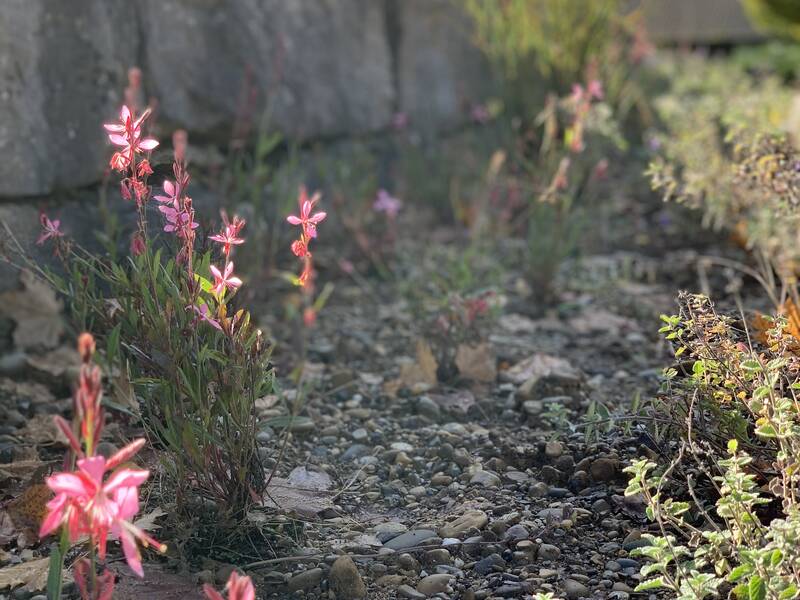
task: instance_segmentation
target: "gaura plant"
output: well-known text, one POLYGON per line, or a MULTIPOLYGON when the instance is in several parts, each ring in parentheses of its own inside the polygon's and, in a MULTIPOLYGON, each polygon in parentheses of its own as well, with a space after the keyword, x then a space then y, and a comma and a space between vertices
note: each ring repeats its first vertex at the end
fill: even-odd
POLYGON ((48 580, 48 597, 56 600, 61 597, 62 573, 65 555, 72 544, 87 535, 90 560, 81 557, 74 565, 75 578, 82 600, 111 599, 114 587, 114 575, 107 569, 99 578, 96 571, 95 558, 105 560, 108 538, 113 537, 120 541, 128 565, 139 577, 144 576, 138 544, 164 552, 167 548, 131 522, 139 510, 139 487, 149 478, 149 471, 130 467, 131 458, 145 445, 145 438, 135 440, 108 458, 96 453, 105 420, 101 402, 102 394, 101 371, 92 361, 95 350, 95 339, 87 332, 78 337, 78 350, 82 361, 77 388, 74 395, 74 422, 70 423, 59 416, 54 417, 56 424, 69 441, 69 452, 65 462, 65 470, 48 476, 46 483, 56 496, 47 504, 47 512, 40 529, 41 538, 61 530, 60 545, 52 552, 48 580))
POLYGON ((39 241, 53 243, 68 276, 63 277, 28 260, 28 264, 68 299, 76 326, 96 332, 112 376, 128 397, 125 404, 139 410, 150 441, 166 451, 162 466, 174 482, 179 510, 200 499, 211 501, 227 518, 242 516, 251 502, 259 499, 265 484, 265 475, 257 454, 255 400, 272 391, 273 373, 269 360, 270 350, 261 333, 251 322, 249 313, 236 305, 236 293, 244 283, 235 273, 234 250, 243 243, 244 220, 222 214, 222 230, 208 238, 214 247, 201 246, 193 202, 188 193, 189 176, 186 157, 186 133, 178 132, 174 137, 173 176, 163 181, 155 195, 148 179, 153 173, 149 155, 159 142, 145 132, 150 110, 137 114, 134 106, 123 106, 117 122, 104 125, 110 141, 116 148, 109 166, 121 175, 120 194, 124 200, 134 202, 138 216, 128 258, 117 260, 114 251, 99 255, 62 236, 59 221, 42 215, 43 232, 39 241), (163 235, 153 234, 152 217, 161 214, 163 235))

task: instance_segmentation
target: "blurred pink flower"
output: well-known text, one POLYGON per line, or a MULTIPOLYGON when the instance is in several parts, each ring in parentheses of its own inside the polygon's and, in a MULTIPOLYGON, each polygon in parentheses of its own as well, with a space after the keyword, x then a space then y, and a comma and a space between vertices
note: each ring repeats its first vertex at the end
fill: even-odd
POLYGON ((41 245, 49 239, 55 239, 63 236, 63 234, 60 230, 60 220, 50 220, 45 213, 41 212, 40 215, 40 222, 42 230, 36 242, 37 245, 41 245))
POLYGON ((320 192, 315 193, 309 200, 305 186, 301 188, 298 202, 300 209, 300 216, 290 215, 286 220, 293 225, 301 225, 306 236, 310 238, 316 238, 317 235, 316 226, 327 217, 325 212, 319 212, 311 214, 315 204, 320 200, 320 192))
POLYGON ((223 294, 226 289, 235 290, 242 285, 242 280, 237 277, 233 276, 234 262, 228 262, 224 268, 224 272, 221 272, 216 266, 212 265, 210 266, 210 270, 215 280, 214 287, 212 288, 215 294, 219 295, 223 294))
POLYGON ((200 321, 206 322, 221 331, 222 327, 218 321, 210 316, 210 310, 207 304, 205 303, 198 305, 192 305, 191 307, 197 316, 200 321))
POLYGON ((303 258, 309 254, 307 244, 301 238, 292 242, 291 247, 292 252, 299 258, 303 258))
POLYGON ((474 104, 470 112, 470 117, 474 122, 479 124, 483 124, 487 123, 491 119, 491 115, 486 105, 482 104, 474 104))
POLYGON ((386 214, 388 218, 395 219, 402 207, 402 201, 388 193, 385 189, 380 189, 377 194, 377 197, 373 205, 373 209, 377 212, 382 212, 386 214))
MULTIPOLYGON (((255 589, 250 578, 246 576, 240 576, 236 571, 232 571, 225 587, 228 593, 228 600, 255 600, 255 589)), ((224 600, 224 597, 209 584, 205 584, 203 589, 208 600, 224 600)))
POLYGON ((596 79, 592 79, 588 84, 587 89, 588 96, 592 99, 602 100, 604 96, 604 90, 602 82, 596 79))
POLYGON ((102 456, 87 457, 77 461, 77 471, 56 473, 47 478, 46 483, 57 496, 47 504, 48 512, 41 526, 40 537, 48 535, 64 524, 67 528, 72 542, 82 534, 89 534, 97 548, 99 557, 104 559, 109 533, 120 539, 127 562, 134 572, 143 577, 141 561, 137 541, 146 546, 152 545, 163 551, 163 546, 129 521, 139 511, 138 488, 149 478, 149 471, 126 468, 117 470, 104 482, 105 474, 126 462, 145 444, 145 439, 138 439, 119 451, 108 460, 102 456))
POLYGON ((146 248, 144 239, 141 232, 136 232, 131 239, 130 247, 130 251, 133 256, 139 256, 145 253, 146 248))

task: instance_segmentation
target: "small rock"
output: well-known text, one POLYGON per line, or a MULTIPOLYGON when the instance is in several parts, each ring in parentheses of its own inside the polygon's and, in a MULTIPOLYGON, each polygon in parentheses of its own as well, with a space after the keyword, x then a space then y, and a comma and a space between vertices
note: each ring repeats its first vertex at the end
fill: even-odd
POLYGON ((477 484, 486 487, 499 487, 501 483, 501 479, 497 474, 490 471, 482 470, 477 470, 470 480, 470 484, 477 484))
POLYGON ((288 586, 289 592, 312 589, 318 586, 323 577, 323 572, 322 568, 312 568, 294 575, 289 581, 288 586))
POLYGON ((542 544, 539 548, 537 555, 539 560, 546 561, 556 561, 561 556, 561 552, 559 548, 551 544, 542 544))
POLYGON ((412 530, 395 537, 384 543, 384 547, 399 551, 417 546, 421 542, 436 536, 436 531, 425 529, 420 529, 418 530, 412 530))
POLYGON ((488 522, 488 517, 485 512, 478 510, 470 510, 440 528, 438 534, 444 538, 457 538, 474 529, 481 530, 488 522))
POLYGON ((407 584, 403 584, 398 586, 396 591, 399 598, 405 598, 409 600, 425 600, 426 595, 417 591, 413 588, 407 584))
POLYGON ((506 566, 506 561, 498 554, 494 553, 476 562, 474 566, 474 571, 479 575, 484 576, 496 570, 503 570, 506 566))
POLYGON ((601 482, 608 482, 615 478, 618 470, 619 464, 618 460, 602 457, 594 460, 591 464, 589 471, 589 473, 594 481, 601 482))
POLYGON ((583 584, 573 579, 569 578, 564 580, 563 587, 564 585, 564 591, 568 599, 575 600, 588 596, 590 593, 589 588, 583 584))
POLYGON ((368 436, 367 430, 363 428, 358 428, 352 432, 351 436, 354 441, 358 442, 362 442, 366 440, 368 436))
POLYGON ((556 440, 551 440, 546 443, 545 449, 545 453, 547 457, 552 458, 556 458, 560 457, 563 453, 563 444, 556 440))
POLYGON ((433 574, 421 579, 417 585, 416 590, 427 597, 430 597, 436 594, 448 592, 449 583, 453 576, 450 574, 433 574))
POLYGON ((366 596, 367 589, 354 562, 350 556, 342 556, 336 559, 331 567, 329 576, 330 588, 337 600, 351 600, 361 599, 366 596))

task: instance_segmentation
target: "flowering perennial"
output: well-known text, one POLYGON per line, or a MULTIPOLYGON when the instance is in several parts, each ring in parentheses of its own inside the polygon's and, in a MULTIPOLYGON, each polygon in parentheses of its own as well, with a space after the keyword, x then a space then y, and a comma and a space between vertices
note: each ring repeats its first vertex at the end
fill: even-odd
POLYGON ((313 275, 313 265, 312 254, 309 249, 309 242, 317 237, 317 225, 326 218, 327 213, 323 212, 312 213, 321 196, 318 191, 309 199, 306 187, 301 187, 298 199, 299 209, 299 216, 291 215, 286 220, 291 224, 301 227, 300 237, 292 243, 291 248, 293 253, 303 261, 303 269, 297 280, 299 285, 306 287, 313 275))
MULTIPOLYGON (((152 546, 162 553, 167 548, 131 522, 139 510, 139 487, 149 478, 149 471, 125 466, 145 444, 144 438, 135 440, 107 459, 95 453, 104 423, 104 412, 101 405, 102 390, 100 369, 92 363, 95 346, 94 338, 87 332, 79 337, 78 348, 82 362, 77 389, 74 396, 75 423, 71 424, 59 416, 54 417, 56 424, 68 440, 75 464, 72 470, 55 473, 46 479, 47 485, 56 495, 47 505, 47 512, 39 531, 41 538, 63 527, 71 543, 86 535, 90 537, 92 548, 104 560, 109 535, 120 540, 126 560, 132 570, 142 577, 143 572, 138 545, 152 546)), ((76 565, 76 578, 84 600, 103 598, 110 598, 113 587, 113 576, 107 572, 98 581, 91 572, 95 584, 91 596, 88 591, 86 580, 87 565, 80 563, 76 565)))

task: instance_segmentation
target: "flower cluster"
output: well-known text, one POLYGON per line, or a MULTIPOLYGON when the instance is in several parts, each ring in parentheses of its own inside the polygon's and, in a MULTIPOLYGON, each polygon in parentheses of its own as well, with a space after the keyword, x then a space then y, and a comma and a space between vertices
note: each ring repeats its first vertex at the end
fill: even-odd
POLYGON ((583 151, 585 147, 584 140, 584 131, 586 119, 590 110, 593 100, 602 100, 604 96, 603 84, 598 79, 591 79, 587 84, 585 88, 579 83, 573 84, 572 93, 570 100, 574 107, 574 118, 573 123, 568 132, 570 141, 569 145, 572 152, 579 153, 583 151))
MULTIPOLYGON (((246 576, 240 576, 236 571, 232 571, 226 586, 228 593, 228 600, 255 600, 255 588, 250 578, 246 576)), ((224 600, 223 596, 218 592, 209 584, 204 584, 204 591, 208 600, 224 600)))
POLYGON ((128 175, 122 180, 121 188, 123 197, 127 199, 135 198, 138 206, 144 204, 148 197, 149 190, 146 184, 146 179, 153 171, 146 157, 137 163, 137 155, 149 153, 159 145, 158 141, 153 138, 143 137, 142 129, 144 123, 151 113, 149 108, 142 112, 140 116, 136 117, 132 109, 125 104, 121 109, 118 122, 105 124, 104 127, 112 144, 121 148, 112 155, 110 162, 110 168, 128 175))
POLYGON ((286 219, 291 225, 301 226, 300 237, 292 243, 291 248, 293 253, 302 260, 304 267, 298 279, 299 285, 305 287, 313 277, 313 264, 312 255, 309 249, 309 242, 317 237, 317 225, 327 217, 326 212, 319 212, 313 213, 314 208, 321 196, 318 191, 309 199, 306 187, 301 187, 298 199, 299 209, 299 216, 291 215, 286 219))
MULTIPOLYGON (((47 513, 40 529, 41 538, 63 527, 70 541, 74 542, 84 535, 88 535, 100 558, 104 560, 108 537, 113 536, 121 542, 126 560, 133 571, 143 577, 143 573, 138 544, 164 552, 166 548, 131 522, 139 510, 139 487, 149 478, 149 471, 125 466, 145 444, 145 439, 137 439, 108 458, 96 453, 97 444, 104 424, 104 414, 101 404, 102 389, 100 369, 92 363, 95 346, 94 337, 84 332, 77 342, 82 362, 77 389, 74 396, 75 423, 71 424, 58 415, 54 420, 68 440, 75 464, 72 470, 56 473, 47 478, 46 483, 56 496, 47 504, 47 513)), ((103 593, 110 597, 109 587, 113 590, 113 577, 107 573, 95 587, 93 593, 95 598, 103 597, 97 587, 103 585, 103 593)), ((91 598, 86 590, 85 571, 87 565, 76 566, 76 577, 85 599, 91 598)))

